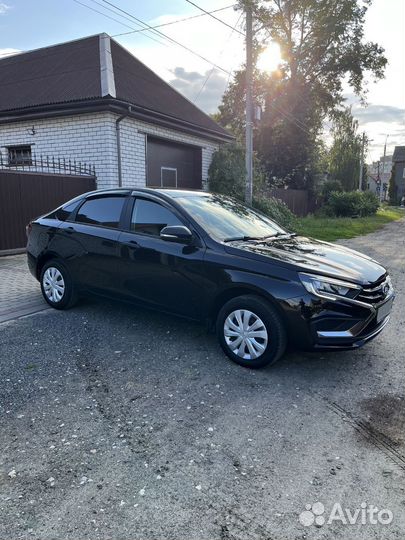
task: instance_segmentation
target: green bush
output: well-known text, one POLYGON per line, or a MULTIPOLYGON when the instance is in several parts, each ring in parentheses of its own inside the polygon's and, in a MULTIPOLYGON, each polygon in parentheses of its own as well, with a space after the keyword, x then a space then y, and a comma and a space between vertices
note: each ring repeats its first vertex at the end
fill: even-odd
MULTIPOLYGON (((210 191, 231 196, 244 202, 246 177, 245 158, 244 150, 239 146, 235 144, 229 144, 221 147, 214 153, 208 173, 210 191)), ((273 197, 267 196, 265 193, 267 179, 265 173, 258 160, 254 159, 254 175, 253 184, 254 188, 253 207, 286 228, 291 229, 295 228, 296 220, 295 216, 283 202, 273 197)))
POLYGON ((320 193, 322 197, 325 202, 328 202, 331 194, 333 192, 341 192, 343 191, 343 187, 340 181, 335 179, 330 179, 332 180, 328 180, 321 186, 320 193))
MULTIPOLYGON (((245 151, 239 144, 229 144, 221 147, 213 154, 212 161, 208 171, 209 190, 213 192, 229 195, 242 201, 245 199, 246 181, 245 151)), ((266 190, 267 182, 267 176, 265 171, 258 158, 254 155, 253 164, 253 183, 254 195, 259 197, 262 192, 266 190)))
POLYGON ((295 215, 290 210, 284 202, 273 197, 268 197, 262 196, 262 197, 253 197, 253 207, 261 212, 280 225, 290 230, 295 230, 297 225, 297 220, 295 215))
POLYGON ((351 192, 333 192, 330 194, 328 202, 324 210, 331 215, 338 217, 344 217, 367 216, 375 214, 379 206, 379 202, 375 195, 368 191, 362 192, 353 191, 351 192))
POLYGON ((368 216, 376 214, 379 207, 379 201, 377 197, 373 193, 369 191, 361 192, 361 198, 359 212, 360 216, 368 216))
POLYGON ((208 171, 209 187, 210 191, 232 196, 240 200, 244 200, 245 191, 246 173, 245 160, 243 150, 237 144, 229 144, 221 147, 214 153, 211 164, 208 171))

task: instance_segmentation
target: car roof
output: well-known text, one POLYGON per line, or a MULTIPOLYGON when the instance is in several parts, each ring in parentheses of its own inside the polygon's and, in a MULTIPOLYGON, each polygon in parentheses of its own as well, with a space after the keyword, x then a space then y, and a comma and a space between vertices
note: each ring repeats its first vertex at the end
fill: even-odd
POLYGON ((184 189, 164 188, 155 188, 150 190, 153 192, 158 192, 169 196, 173 198, 186 197, 191 197, 200 196, 202 197, 211 195, 208 191, 198 190, 188 190, 184 189))
POLYGON ((165 196, 171 198, 177 198, 201 196, 202 197, 211 195, 208 191, 199 190, 167 188, 161 188, 143 187, 141 188, 118 188, 100 189, 89 192, 77 197, 86 197, 101 195, 126 195, 130 194, 135 195, 140 193, 165 196))

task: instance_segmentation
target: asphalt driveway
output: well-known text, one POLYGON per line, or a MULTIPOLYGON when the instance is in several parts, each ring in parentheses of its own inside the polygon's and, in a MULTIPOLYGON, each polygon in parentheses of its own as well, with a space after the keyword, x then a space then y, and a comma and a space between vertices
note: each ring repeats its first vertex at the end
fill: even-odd
POLYGON ((405 422, 404 418, 405 280, 405 220, 393 223, 378 232, 343 243, 372 255, 389 267, 397 293, 391 322, 377 340, 354 352, 319 354, 290 352, 277 366, 259 371, 248 371, 226 360, 213 336, 196 324, 124 305, 88 299, 68 312, 48 310, 0 324, 0 538, 153 540, 157 539, 220 540, 353 539, 402 539, 405 528, 405 422), (393 512, 390 524, 359 517, 355 524, 344 523, 347 509, 365 513, 370 505, 393 512), (334 503, 340 503, 344 517, 327 522, 334 503), (317 524, 305 525, 317 517, 317 524))

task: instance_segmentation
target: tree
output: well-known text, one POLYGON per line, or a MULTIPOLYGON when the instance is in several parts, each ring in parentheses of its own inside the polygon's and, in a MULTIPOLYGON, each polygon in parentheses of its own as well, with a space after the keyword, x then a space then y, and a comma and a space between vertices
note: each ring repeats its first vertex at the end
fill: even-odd
MULTIPOLYGON (((255 129, 255 146, 270 178, 285 178, 289 186, 310 188, 317 173, 319 134, 326 116, 335 117, 343 102, 343 81, 347 81, 355 93, 365 99, 365 76, 370 73, 377 79, 383 77, 386 61, 383 49, 375 43, 364 41, 364 22, 366 12, 371 0, 240 0, 240 8, 248 1, 253 4, 256 26, 254 49, 256 57, 271 38, 280 45, 283 61, 278 71, 271 75, 254 70, 254 99, 264 109, 262 121, 255 129)), ((245 74, 243 68, 236 74, 226 93, 219 108, 218 120, 241 138, 244 130, 245 90, 245 74)))
POLYGON ((347 108, 336 114, 332 131, 333 138, 333 142, 329 152, 329 173, 332 178, 339 181, 345 191, 350 191, 354 190, 358 187, 360 170, 360 161, 362 149, 362 138, 358 131, 358 123, 353 117, 350 109, 347 108))
MULTIPOLYGON (((246 176, 245 155, 245 148, 238 144, 228 144, 220 147, 213 155, 208 173, 209 181, 209 187, 211 191, 229 195, 244 201, 246 176)), ((261 196, 264 191, 266 191, 267 179, 262 166, 255 155, 253 161, 254 196, 261 196)))
POLYGON ((373 0, 269 0, 257 3, 257 15, 269 36, 280 45, 284 61, 284 72, 292 88, 298 90, 303 84, 326 112, 342 100, 342 84, 345 78, 356 94, 360 95, 364 89, 364 77, 368 71, 378 78, 383 77, 387 61, 383 54, 384 50, 376 43, 364 41, 364 24, 366 12, 373 0))
POLYGON ((395 180, 395 164, 394 162, 392 169, 390 178, 389 183, 388 193, 389 195, 389 203, 394 206, 398 204, 398 189, 395 180))

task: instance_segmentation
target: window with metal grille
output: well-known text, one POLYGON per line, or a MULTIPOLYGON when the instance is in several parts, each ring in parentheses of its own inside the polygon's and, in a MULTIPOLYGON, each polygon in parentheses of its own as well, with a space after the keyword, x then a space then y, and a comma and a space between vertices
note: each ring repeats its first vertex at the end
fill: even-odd
POLYGON ((7 147, 8 153, 8 164, 13 166, 26 165, 32 165, 32 153, 30 145, 21 145, 17 146, 11 146, 7 147))

